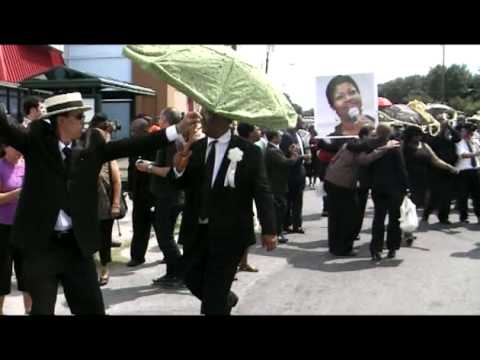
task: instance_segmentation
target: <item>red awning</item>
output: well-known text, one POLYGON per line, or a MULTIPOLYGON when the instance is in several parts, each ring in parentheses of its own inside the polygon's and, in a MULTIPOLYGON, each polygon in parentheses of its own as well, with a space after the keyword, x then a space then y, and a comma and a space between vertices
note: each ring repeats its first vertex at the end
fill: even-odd
POLYGON ((43 72, 53 67, 60 65, 65 65, 62 52, 52 47, 45 45, 0 45, 0 80, 15 83, 19 82, 35 74, 43 72))

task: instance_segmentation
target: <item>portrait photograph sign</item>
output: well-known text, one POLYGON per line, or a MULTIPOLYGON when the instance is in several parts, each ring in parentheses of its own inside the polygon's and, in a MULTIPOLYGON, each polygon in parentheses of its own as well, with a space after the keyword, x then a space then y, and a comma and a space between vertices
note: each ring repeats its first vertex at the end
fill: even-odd
POLYGON ((357 135, 360 128, 369 123, 375 126, 378 122, 378 93, 374 73, 360 73, 358 74, 348 74, 324 76, 316 77, 316 97, 315 120, 315 128, 318 134, 317 138, 329 138, 354 137, 357 135))

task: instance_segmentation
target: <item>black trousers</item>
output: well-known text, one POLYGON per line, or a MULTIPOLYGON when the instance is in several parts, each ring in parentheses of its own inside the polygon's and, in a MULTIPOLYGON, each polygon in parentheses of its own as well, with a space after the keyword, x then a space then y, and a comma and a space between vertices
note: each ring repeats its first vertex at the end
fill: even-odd
POLYGON ((150 201, 142 199, 134 199, 133 203, 132 218, 133 236, 132 238, 130 252, 131 258, 140 261, 144 261, 146 252, 147 250, 151 232, 151 228, 155 225, 154 216, 154 212, 152 211, 153 203, 150 201))
POLYGON ((181 253, 177 244, 174 238, 174 229, 179 215, 182 210, 182 206, 178 204, 176 198, 170 197, 157 198, 155 203, 154 226, 158 244, 160 249, 163 253, 166 264, 168 275, 177 275, 179 271, 179 262, 181 258, 181 253))
POLYGON ((294 230, 302 227, 303 198, 304 186, 289 186, 289 191, 287 195, 287 207, 286 214, 284 222, 284 227, 287 228, 292 225, 294 230))
POLYGON ((101 220, 100 222, 101 238, 101 242, 99 252, 101 265, 105 266, 112 261, 111 256, 112 236, 112 232, 114 221, 113 219, 108 219, 106 220, 101 220))
POLYGON ((277 226, 277 236, 281 235, 283 230, 284 226, 283 224, 285 219, 287 208, 287 203, 286 194, 282 193, 274 193, 274 204, 276 216, 277 226))
POLYGON ((344 255, 352 251, 356 228, 358 227, 358 200, 356 190, 339 187, 329 182, 325 182, 325 189, 327 193, 329 202, 328 231, 328 243, 330 253, 339 256, 344 255))
POLYGON ((443 222, 448 220, 450 213, 451 202, 453 198, 454 191, 455 177, 449 174, 445 174, 435 173, 436 176, 433 178, 430 187, 430 196, 427 207, 424 212, 424 217, 428 217, 430 214, 436 210, 438 211, 438 219, 443 222))
POLYGON ((186 270, 184 280, 187 287, 202 303, 201 308, 204 315, 230 315, 231 311, 231 307, 230 300, 231 294, 230 290, 239 262, 247 247, 242 247, 235 251, 219 253, 210 248, 209 243, 208 225, 199 225, 198 234, 195 244, 184 253, 183 262, 186 270))
POLYGON ((458 188, 459 192, 458 197, 458 206, 460 214, 460 220, 463 221, 468 218, 468 199, 471 197, 473 201, 474 211, 475 215, 480 219, 480 176, 478 170, 462 170, 458 175, 458 188))
POLYGON ((358 204, 358 213, 357 224, 355 228, 355 238, 358 237, 361 231, 363 224, 369 192, 370 188, 358 188, 357 190, 358 204))
POLYGON ((385 220, 387 213, 389 217, 389 221, 387 229, 387 248, 390 250, 397 250, 400 248, 401 240, 401 232, 399 219, 400 217, 400 209, 403 199, 402 193, 379 193, 372 190, 372 197, 374 204, 374 218, 372 228, 372 239, 370 245, 370 252, 382 252, 383 250, 385 233, 385 220))
POLYGON ((82 255, 77 245, 72 231, 66 235, 59 237, 53 235, 48 249, 38 254, 27 254, 24 259, 24 272, 27 288, 32 298, 32 315, 53 315, 57 296, 58 284, 62 285, 66 299, 72 314, 77 315, 104 315, 105 311, 103 299, 98 280, 93 256, 86 258, 82 255))
POLYGON ((23 260, 21 252, 12 246, 10 241, 11 225, 0 224, 0 296, 5 296, 11 292, 12 265, 14 267, 17 280, 17 286, 19 291, 26 291, 25 286, 22 266, 23 260))

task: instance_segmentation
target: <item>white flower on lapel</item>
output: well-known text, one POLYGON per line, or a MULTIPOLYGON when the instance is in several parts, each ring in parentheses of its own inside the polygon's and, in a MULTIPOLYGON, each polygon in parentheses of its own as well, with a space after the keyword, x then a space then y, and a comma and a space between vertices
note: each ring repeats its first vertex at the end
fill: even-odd
POLYGON ((229 167, 228 167, 226 176, 225 177, 224 185, 225 187, 229 186, 230 187, 235 188, 235 176, 238 162, 242 161, 243 157, 243 151, 241 150, 237 147, 230 149, 228 153, 228 158, 230 161, 229 167))
POLYGON ((230 149, 228 153, 228 159, 232 162, 238 162, 242 161, 243 157, 243 151, 241 150, 237 147, 230 149))

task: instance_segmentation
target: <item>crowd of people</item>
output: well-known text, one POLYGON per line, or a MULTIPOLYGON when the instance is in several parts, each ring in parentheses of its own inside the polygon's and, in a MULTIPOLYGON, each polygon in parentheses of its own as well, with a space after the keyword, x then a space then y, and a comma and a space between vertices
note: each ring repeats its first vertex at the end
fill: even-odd
POLYGON ((332 256, 355 256, 354 242, 359 239, 369 195, 373 201, 374 211, 370 248, 373 262, 382 262, 386 231, 387 258, 395 258, 403 237, 410 247, 415 234, 402 232, 400 226, 400 206, 408 195, 418 208, 423 208, 423 219, 426 223, 435 211, 441 224, 450 225, 451 202, 455 201, 462 222, 468 223, 468 200, 472 197, 475 215, 480 219, 479 145, 473 125, 461 124, 454 128, 445 120, 438 137, 427 136, 416 126, 409 126, 399 132, 384 123, 375 127, 373 119, 365 115, 352 122, 348 110, 355 101, 359 88, 351 78, 339 76, 327 88, 327 99, 341 121, 329 137, 319 138, 313 126, 307 129, 300 114, 296 127, 278 131, 238 122, 207 110, 183 114, 173 108, 166 108, 154 119, 141 114, 131 121, 131 138, 117 141, 110 140, 115 128, 105 114, 96 113, 85 130, 84 125, 86 107, 79 93, 57 95, 46 99, 31 97, 24 101, 24 122, 16 124, 0 113, 0 136, 3 152, 0 162, 0 315, 5 295, 11 292, 12 267, 20 290, 23 294, 26 314, 53 314, 59 283, 62 287, 72 314, 105 314, 101 287, 109 283, 112 247, 122 246, 112 241, 113 221, 131 215, 133 231, 128 268, 144 265, 152 228, 166 267, 164 275, 152 280, 152 285, 172 289, 188 288, 201 302, 201 314, 229 314, 239 300, 231 287, 238 271, 256 272, 262 271, 248 261, 249 247, 256 243, 256 229, 267 251, 287 242, 288 233, 308 235, 302 225, 303 197, 306 186, 325 186, 322 215, 328 218, 328 248, 332 256), (128 180, 124 185, 116 159, 129 157, 128 180), (133 205, 128 212, 123 192, 128 193, 133 205), (100 259, 98 270, 92 257, 97 251, 100 259))

